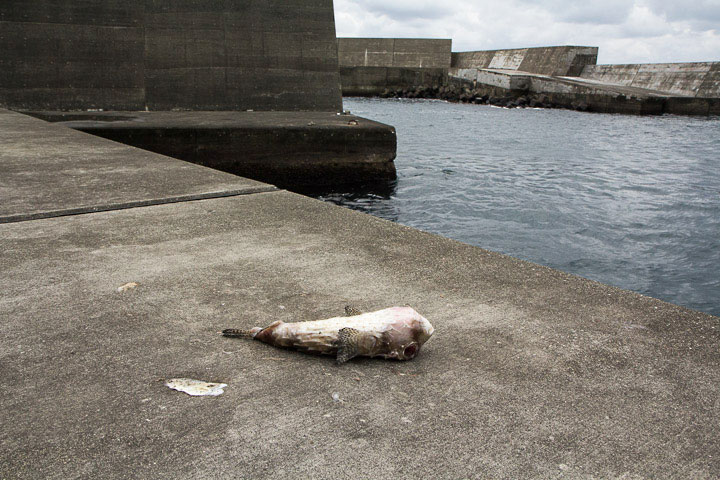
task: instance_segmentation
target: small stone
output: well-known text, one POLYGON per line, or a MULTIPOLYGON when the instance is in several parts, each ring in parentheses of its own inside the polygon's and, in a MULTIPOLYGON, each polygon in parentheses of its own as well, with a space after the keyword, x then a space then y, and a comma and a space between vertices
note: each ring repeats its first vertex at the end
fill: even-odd
POLYGON ((334 403, 338 403, 342 400, 340 400, 340 396, 338 392, 334 392, 333 394, 332 392, 332 399, 334 403))

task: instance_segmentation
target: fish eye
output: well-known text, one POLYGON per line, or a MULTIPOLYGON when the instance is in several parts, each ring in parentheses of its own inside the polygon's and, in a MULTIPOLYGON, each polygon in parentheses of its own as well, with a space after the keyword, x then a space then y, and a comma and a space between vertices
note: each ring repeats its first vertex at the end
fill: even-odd
POLYGON ((418 348, 415 344, 410 344, 404 349, 403 356, 406 358, 411 358, 415 356, 417 352, 418 348))

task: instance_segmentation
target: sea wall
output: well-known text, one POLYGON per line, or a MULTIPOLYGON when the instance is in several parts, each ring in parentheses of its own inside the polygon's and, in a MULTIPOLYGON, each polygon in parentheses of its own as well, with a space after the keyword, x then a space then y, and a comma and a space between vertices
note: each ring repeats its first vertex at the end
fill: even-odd
POLYGON ((377 96, 389 91, 403 90, 420 86, 439 87, 447 83, 448 69, 438 68, 381 67, 340 67, 340 71, 343 96, 377 96))
POLYGON ((697 62, 694 63, 638 64, 614 65, 586 65, 581 73, 581 77, 611 84, 623 85, 660 91, 682 96, 702 98, 720 98, 720 62, 697 62))
POLYGON ((343 95, 378 95, 387 90, 405 89, 419 85, 440 86, 446 83, 448 70, 450 66, 452 41, 447 39, 355 38, 338 38, 338 57, 343 95))
POLYGON ((525 72, 556 76, 578 76, 586 65, 593 65, 597 63, 598 47, 578 46, 559 46, 557 47, 545 47, 481 51, 461 52, 452 53, 451 68, 456 69, 466 69, 470 68, 485 69, 518 70, 525 72))
POLYGON ((2 0, 0 8, 0 106, 11 109, 44 110, 100 109, 111 110, 159 110, 176 109, 199 110, 299 110, 338 111, 342 109, 332 0, 268 0, 261 2, 227 1, 176 2, 153 0, 89 0, 82 2, 67 0, 2 0))
POLYGON ((449 68, 451 63, 451 57, 452 39, 415 39, 393 38, 338 38, 338 66, 343 67, 401 67, 424 68, 449 68))

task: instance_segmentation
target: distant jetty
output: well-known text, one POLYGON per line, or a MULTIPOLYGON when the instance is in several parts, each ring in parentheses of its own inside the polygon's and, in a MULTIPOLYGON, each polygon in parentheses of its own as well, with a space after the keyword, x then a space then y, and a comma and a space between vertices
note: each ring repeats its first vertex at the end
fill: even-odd
POLYGON ((580 46, 565 46, 462 52, 452 52, 450 39, 408 39, 340 38, 338 42, 339 61, 343 95, 421 98, 437 98, 446 100, 514 107, 529 107, 566 108, 603 113, 713 115, 720 115, 720 62, 612 65, 597 65, 598 47, 580 46))

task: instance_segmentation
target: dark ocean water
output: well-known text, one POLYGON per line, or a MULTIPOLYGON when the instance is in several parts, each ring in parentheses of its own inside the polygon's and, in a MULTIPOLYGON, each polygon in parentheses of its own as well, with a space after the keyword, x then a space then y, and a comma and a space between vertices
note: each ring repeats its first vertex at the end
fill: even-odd
POLYGON ((351 113, 396 126, 398 136, 397 183, 352 191, 319 192, 316 197, 403 224, 720 316, 720 118, 648 117, 583 113, 561 110, 509 109, 426 100, 350 99, 343 101, 351 113))

